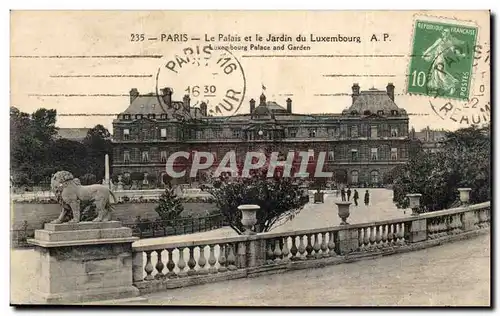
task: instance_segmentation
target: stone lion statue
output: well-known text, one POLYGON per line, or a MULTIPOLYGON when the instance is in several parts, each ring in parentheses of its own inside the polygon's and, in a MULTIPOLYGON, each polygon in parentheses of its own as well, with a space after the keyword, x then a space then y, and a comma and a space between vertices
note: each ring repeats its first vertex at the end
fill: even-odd
POLYGON ((110 202, 110 194, 116 203, 118 201, 110 189, 105 185, 97 184, 84 186, 80 183, 79 179, 75 178, 69 171, 59 171, 52 176, 51 183, 51 188, 54 192, 57 199, 61 203, 62 209, 59 217, 51 223, 60 223, 64 222, 67 214, 67 212, 72 212, 73 218, 68 222, 80 222, 80 201, 88 201, 92 202, 84 211, 84 212, 94 204, 96 208, 97 216, 93 221, 96 222, 102 222, 109 221, 112 209, 112 206, 110 202))

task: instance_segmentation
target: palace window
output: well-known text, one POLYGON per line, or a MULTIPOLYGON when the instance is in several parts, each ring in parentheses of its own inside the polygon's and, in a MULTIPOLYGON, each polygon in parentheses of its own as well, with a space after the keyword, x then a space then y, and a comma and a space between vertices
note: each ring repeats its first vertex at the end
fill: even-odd
POLYGON ((130 114, 125 114, 124 116, 123 114, 123 119, 126 120, 130 120, 131 118, 130 114))
POLYGON ((358 183, 359 179, 359 172, 355 170, 351 172, 351 183, 355 184, 358 183))
POLYGON ((296 138, 297 136, 297 132, 298 132, 297 128, 289 128, 288 131, 289 137, 292 138, 296 138))
POLYGON ((166 140, 167 138, 167 130, 166 128, 162 128, 160 131, 160 137, 162 140, 166 140))
POLYGON ((328 154, 328 161, 334 161, 334 151, 329 151, 328 154))
POLYGON ((378 148, 371 148, 371 160, 378 160, 378 148))
POLYGON ((391 148, 391 160, 397 160, 398 158, 398 149, 396 148, 391 148))
POLYGON ((144 162, 149 162, 149 152, 147 151, 142 151, 141 157, 141 161, 144 162))
POLYGON ((161 151, 160 154, 160 158, 161 162, 166 162, 167 160, 167 152, 165 151, 161 151))
POLYGON ((378 110, 377 113, 379 116, 383 116, 384 115, 384 111, 382 110, 378 110))
POLYGON ((370 175, 371 183, 374 184, 378 184, 379 182, 379 172, 376 170, 372 170, 374 171, 371 171, 370 175))
POLYGON ((391 137, 397 137, 398 135, 398 128, 396 127, 391 127, 391 137))
POLYGON ((143 115, 142 117, 142 114, 136 114, 135 117, 137 119, 142 119, 143 115))
POLYGON ((128 129, 124 129, 123 132, 123 139, 125 140, 129 140, 130 138, 130 130, 128 129))
POLYGON ((160 117, 160 119, 167 119, 167 114, 161 114, 160 117))
POLYGON ((123 159, 125 163, 131 162, 130 161, 130 152, 127 150, 123 152, 123 159))
POLYGON ((312 138, 316 137, 316 129, 310 129, 309 132, 309 137, 312 138))
POLYGON ((356 126, 352 126, 351 129, 351 137, 355 138, 358 137, 358 127, 356 126))
POLYGON ((371 128, 371 138, 377 138, 378 136, 377 137, 378 131, 378 126, 376 125, 372 125, 371 128))
POLYGON ((157 118, 156 117, 156 115, 154 114, 148 114, 148 118, 153 119, 157 118))
POLYGON ((356 149, 351 149, 351 160, 353 161, 357 161, 358 159, 358 150, 356 149))

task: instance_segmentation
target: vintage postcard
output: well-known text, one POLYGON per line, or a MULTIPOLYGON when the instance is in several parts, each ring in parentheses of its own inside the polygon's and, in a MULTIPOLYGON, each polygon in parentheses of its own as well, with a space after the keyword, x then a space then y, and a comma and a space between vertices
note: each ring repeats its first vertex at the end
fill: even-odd
POLYGON ((11 299, 11 305, 49 304, 209 306, 490 306, 491 127, 490 11, 11 11, 10 66, 11 299))

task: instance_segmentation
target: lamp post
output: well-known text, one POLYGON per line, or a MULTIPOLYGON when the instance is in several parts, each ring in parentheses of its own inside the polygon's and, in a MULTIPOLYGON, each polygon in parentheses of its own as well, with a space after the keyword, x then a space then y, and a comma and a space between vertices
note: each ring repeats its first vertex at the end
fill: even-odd
POLYGON ((410 208, 412 209, 412 214, 410 214, 414 216, 418 215, 418 210, 420 206, 420 199, 422 195, 423 194, 416 193, 414 194, 408 194, 406 195, 409 199, 410 208))
POLYGON ((462 205, 467 205, 469 204, 470 196, 470 191, 473 189, 469 188, 458 188, 459 193, 460 201, 462 205))

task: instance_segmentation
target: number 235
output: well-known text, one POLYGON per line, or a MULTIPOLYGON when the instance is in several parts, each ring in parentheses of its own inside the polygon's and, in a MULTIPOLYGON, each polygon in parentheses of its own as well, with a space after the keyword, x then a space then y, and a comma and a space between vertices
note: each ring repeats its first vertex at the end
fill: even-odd
POLYGON ((130 35, 130 40, 131 42, 135 42, 144 41, 145 39, 145 34, 141 34, 133 33, 131 34, 130 35))

